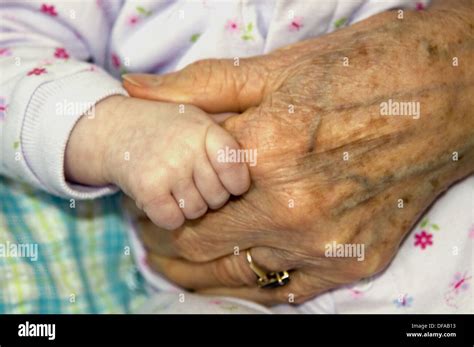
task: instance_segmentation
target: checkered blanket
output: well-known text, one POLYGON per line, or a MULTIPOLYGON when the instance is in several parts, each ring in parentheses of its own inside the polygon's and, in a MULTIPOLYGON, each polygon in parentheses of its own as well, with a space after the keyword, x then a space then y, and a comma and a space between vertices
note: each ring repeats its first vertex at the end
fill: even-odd
POLYGON ((120 194, 90 201, 78 201, 61 199, 0 176, 0 313, 124 313, 132 311, 141 304, 146 296, 141 275, 136 270, 127 237, 126 223, 121 212, 121 198, 120 194))

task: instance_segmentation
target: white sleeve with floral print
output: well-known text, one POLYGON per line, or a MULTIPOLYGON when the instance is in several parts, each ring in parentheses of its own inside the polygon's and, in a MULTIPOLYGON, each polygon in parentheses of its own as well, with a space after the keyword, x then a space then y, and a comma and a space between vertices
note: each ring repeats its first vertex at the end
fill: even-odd
POLYGON ((119 82, 97 66, 87 62, 87 60, 103 66, 114 13, 118 13, 119 7, 105 3, 98 7, 95 1, 52 1, 47 4, 36 1, 2 1, 0 11, 0 66, 1 70, 0 89, 0 119, 2 163, 0 173, 11 178, 22 180, 58 196, 77 198, 93 198, 116 190, 112 187, 95 188, 71 184, 65 181, 63 165, 65 149, 68 137, 77 120, 86 112, 92 117, 94 104, 109 95, 126 93, 119 82))

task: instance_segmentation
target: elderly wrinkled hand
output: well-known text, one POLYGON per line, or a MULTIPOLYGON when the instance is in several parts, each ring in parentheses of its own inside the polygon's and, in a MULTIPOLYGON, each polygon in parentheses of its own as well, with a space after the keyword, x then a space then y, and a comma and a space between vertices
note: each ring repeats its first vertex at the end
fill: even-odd
POLYGON ((252 186, 244 196, 232 200, 220 210, 214 211, 171 232, 158 228, 145 219, 140 219, 141 233, 152 267, 183 287, 195 289, 200 292, 236 296, 268 304, 287 302, 300 303, 322 292, 377 273, 390 262, 405 234, 434 199, 451 184, 474 170, 474 123, 472 100, 474 72, 466 66, 453 67, 451 59, 454 54, 462 61, 473 61, 472 17, 464 16, 447 29, 441 28, 435 13, 406 13, 403 21, 398 20, 395 12, 388 12, 332 34, 286 47, 268 55, 240 60, 238 67, 233 60, 206 60, 197 62, 178 72, 163 76, 133 75, 125 77, 125 87, 135 97, 193 104, 210 113, 243 112, 225 120, 223 125, 237 140, 242 148, 257 151, 257 165, 250 167, 252 186), (289 285, 267 291, 257 287, 255 275, 248 265, 244 252, 250 248, 253 261, 267 271, 292 270, 289 285), (331 245, 362 245, 364 253, 354 257, 333 257, 327 251, 331 245), (393 102, 415 102, 410 115, 392 112, 393 102), (458 160, 453 162, 453 153, 458 153, 458 160))

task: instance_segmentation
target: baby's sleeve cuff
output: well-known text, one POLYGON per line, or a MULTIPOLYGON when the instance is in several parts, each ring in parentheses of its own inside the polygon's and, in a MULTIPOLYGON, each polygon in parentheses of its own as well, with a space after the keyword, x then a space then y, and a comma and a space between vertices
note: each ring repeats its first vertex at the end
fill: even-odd
POLYGON ((128 95, 119 82, 101 70, 97 69, 90 71, 84 71, 42 84, 34 92, 27 107, 21 133, 21 145, 25 161, 40 188, 61 197, 79 199, 91 199, 116 192, 118 189, 114 186, 94 187, 70 183, 65 180, 64 163, 66 146, 71 132, 77 121, 91 109, 97 102, 111 95, 128 95))

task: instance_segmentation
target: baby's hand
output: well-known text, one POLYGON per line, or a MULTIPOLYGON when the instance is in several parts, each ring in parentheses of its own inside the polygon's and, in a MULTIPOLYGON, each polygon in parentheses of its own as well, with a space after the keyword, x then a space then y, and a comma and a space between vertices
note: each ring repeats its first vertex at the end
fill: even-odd
POLYGON ((228 199, 230 195, 240 195, 248 190, 250 183, 248 168, 245 163, 226 162, 218 159, 219 150, 238 150, 239 146, 231 136, 200 109, 190 105, 176 105, 113 95, 97 105, 95 120, 83 116, 75 127, 71 135, 66 154, 66 171, 68 179, 87 184, 114 183, 135 200, 138 207, 143 210, 156 225, 168 229, 175 229, 182 225, 185 219, 194 219, 203 215, 209 207, 213 209, 221 207, 228 199), (103 162, 98 167, 99 176, 93 177, 86 171, 94 166, 93 159, 103 162), (92 149, 87 152, 80 146, 91 147, 85 145, 84 141, 92 142, 92 149), (88 160, 81 165, 77 161, 88 160), (98 154, 93 153, 94 145, 98 154))

